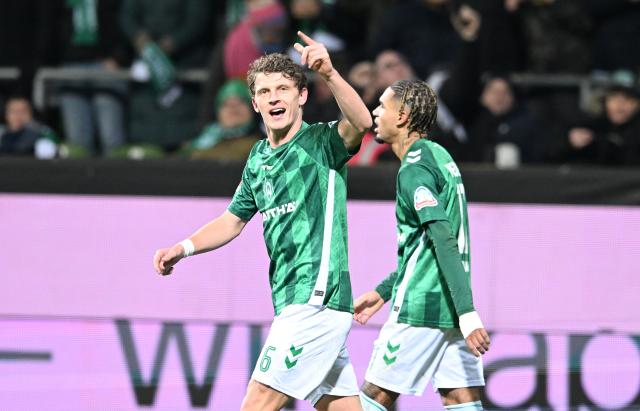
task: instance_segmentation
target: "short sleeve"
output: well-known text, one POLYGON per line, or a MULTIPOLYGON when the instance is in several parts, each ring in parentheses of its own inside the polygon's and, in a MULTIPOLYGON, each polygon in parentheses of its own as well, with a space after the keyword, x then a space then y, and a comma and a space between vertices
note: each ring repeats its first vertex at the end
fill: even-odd
POLYGON ((258 210, 256 204, 250 185, 250 179, 248 170, 248 166, 245 166, 240 183, 237 188, 230 204, 228 207, 228 211, 245 221, 249 221, 255 214, 258 210))
POLYGON ((420 223, 422 225, 432 221, 447 220, 448 218, 441 200, 439 197, 440 192, 438 183, 439 179, 437 173, 429 168, 421 166, 417 165, 411 165, 402 170, 399 181, 399 194, 407 205, 412 208, 420 223))
POLYGON ((346 147, 344 141, 340 135, 338 129, 338 121, 334 121, 332 122, 323 124, 319 124, 321 131, 320 139, 323 150, 329 163, 329 167, 333 169, 339 169, 346 164, 346 162, 358 151, 349 152, 346 147))

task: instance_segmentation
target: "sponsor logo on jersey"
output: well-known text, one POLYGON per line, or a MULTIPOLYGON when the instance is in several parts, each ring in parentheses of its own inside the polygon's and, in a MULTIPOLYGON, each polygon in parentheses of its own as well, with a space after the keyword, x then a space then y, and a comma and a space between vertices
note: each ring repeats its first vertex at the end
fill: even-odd
POLYGON ((425 207, 433 207, 439 204, 434 195, 430 192, 431 191, 422 185, 415 190, 414 195, 414 206, 417 211, 425 207))
POLYGON ((272 184, 270 180, 266 179, 263 183, 263 192, 264 196, 268 199, 271 199, 273 195, 274 189, 272 184))
POLYGON ((291 213, 296 210, 299 203, 298 201, 294 201, 283 204, 279 206, 268 209, 261 213, 265 222, 275 217, 278 217, 287 214, 291 213))

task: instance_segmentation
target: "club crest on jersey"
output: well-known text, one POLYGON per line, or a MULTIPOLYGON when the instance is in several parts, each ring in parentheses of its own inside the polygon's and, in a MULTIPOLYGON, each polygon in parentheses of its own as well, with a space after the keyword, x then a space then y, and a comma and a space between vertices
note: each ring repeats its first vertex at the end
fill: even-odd
POLYGON ((264 196, 268 199, 271 199, 273 195, 274 189, 272 183, 269 181, 271 180, 265 180, 263 184, 263 192, 264 196))
POLYGON ((433 207, 439 204, 437 200, 430 190, 423 186, 419 186, 414 193, 414 206, 416 210, 420 210, 425 207, 433 207))

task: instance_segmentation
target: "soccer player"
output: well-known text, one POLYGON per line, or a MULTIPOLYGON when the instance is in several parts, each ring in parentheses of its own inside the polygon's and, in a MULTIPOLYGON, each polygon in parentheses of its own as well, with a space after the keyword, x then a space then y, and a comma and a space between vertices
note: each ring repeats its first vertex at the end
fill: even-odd
POLYGON ((292 398, 308 400, 319 410, 360 410, 359 390, 345 344, 352 320, 353 306, 347 257, 346 192, 346 162, 357 150, 364 134, 372 125, 371 115, 357 93, 334 68, 324 45, 299 32, 306 45, 294 44, 295 49, 301 54, 301 62, 323 79, 332 91, 344 117, 339 122, 310 124, 302 121, 303 107, 307 99, 307 80, 302 67, 282 54, 264 55, 251 64, 247 78, 254 108, 263 118, 268 138, 255 144, 246 163, 240 184, 227 210, 185 240, 169 248, 158 250, 154 258, 155 269, 162 275, 170 274, 175 264, 182 258, 216 249, 234 239, 257 211, 262 215, 264 237, 270 261, 269 277, 276 316, 248 386, 241 410, 279 410, 292 398))
POLYGON ((480 387, 485 385, 480 356, 489 349, 490 340, 473 305, 470 279, 468 222, 464 187, 458 167, 446 150, 426 138, 436 120, 437 102, 435 93, 425 82, 417 80, 397 81, 384 91, 374 112, 375 132, 379 142, 389 144, 401 162, 397 178, 396 214, 398 241, 398 267, 372 291, 367 292, 356 300, 354 318, 364 325, 388 300, 392 300, 390 315, 375 343, 361 394, 363 410, 388 410, 400 394, 421 395, 430 379, 441 396, 445 408, 460 411, 481 410, 480 387))

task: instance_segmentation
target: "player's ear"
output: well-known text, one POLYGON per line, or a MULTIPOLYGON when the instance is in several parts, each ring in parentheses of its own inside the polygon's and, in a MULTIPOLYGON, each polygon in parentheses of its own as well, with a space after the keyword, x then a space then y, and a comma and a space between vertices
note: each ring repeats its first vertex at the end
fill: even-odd
POLYGON ((409 117, 409 114, 406 109, 406 107, 398 112, 396 124, 400 129, 408 124, 409 117))
POLYGON ((259 111, 258 107, 254 98, 251 99, 251 100, 253 108, 256 113, 259 113, 259 111))
POLYGON ((299 106, 303 106, 306 102, 308 97, 308 90, 305 86, 300 92, 299 101, 299 106))

